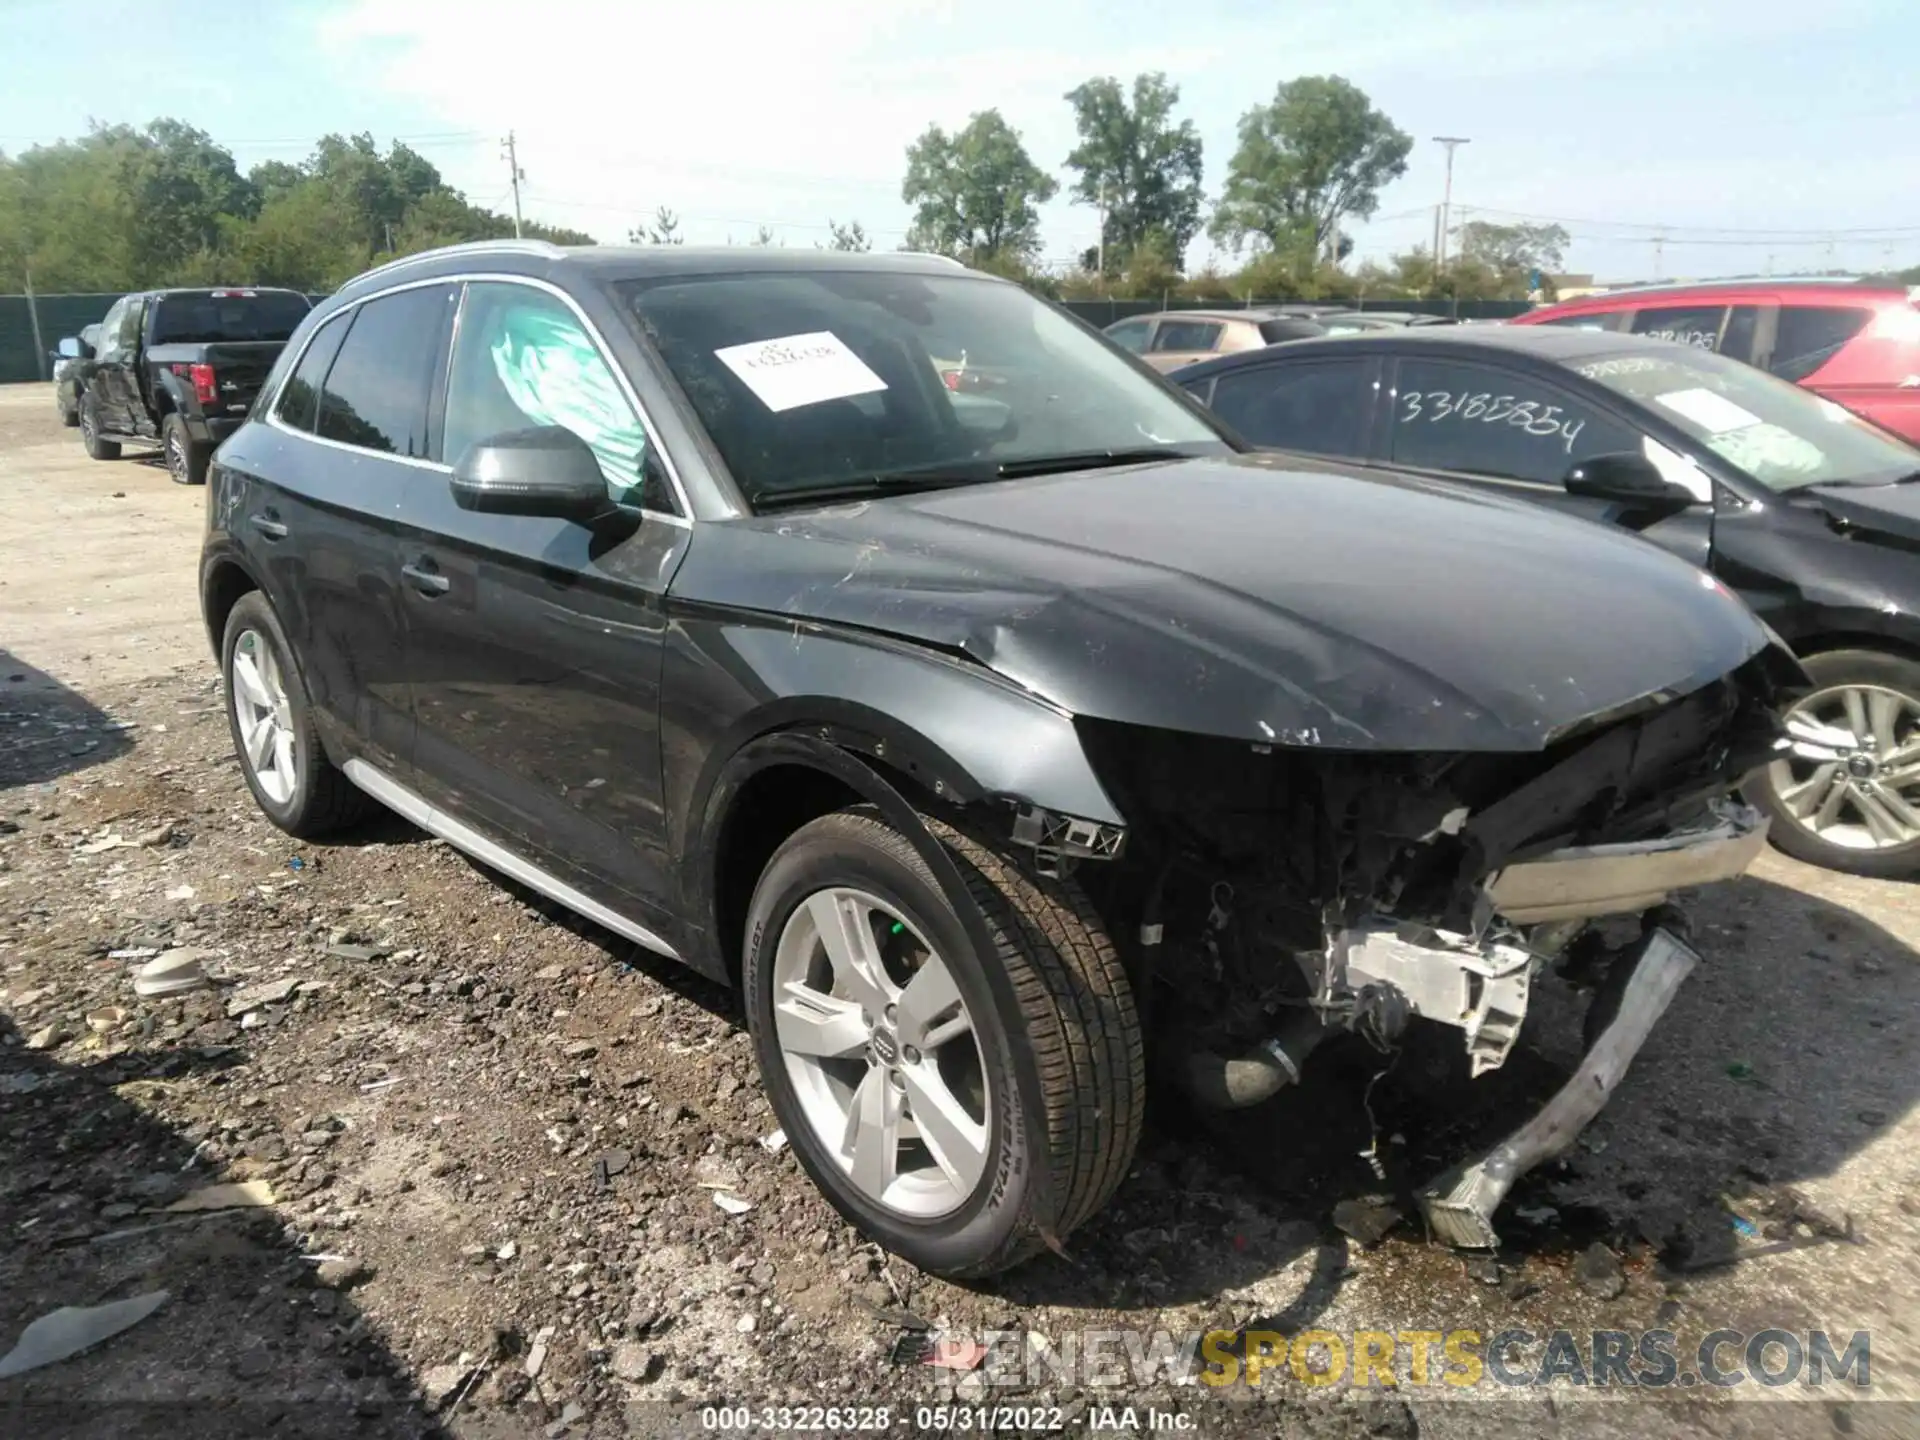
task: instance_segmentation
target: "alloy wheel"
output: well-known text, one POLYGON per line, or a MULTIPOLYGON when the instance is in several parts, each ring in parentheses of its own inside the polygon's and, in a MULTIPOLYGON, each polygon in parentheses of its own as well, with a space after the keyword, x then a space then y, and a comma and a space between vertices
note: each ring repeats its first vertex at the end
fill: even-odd
POLYGON ((177 431, 169 434, 165 446, 165 462, 171 478, 177 483, 184 484, 188 481, 188 459, 184 445, 177 431))
POLYGON ((261 792, 277 805, 289 804, 297 785, 295 732, 286 688, 273 647, 260 632, 249 628, 238 636, 233 647, 228 688, 239 735, 243 759, 261 792))
POLYGON ((1823 842, 1851 849, 1885 850, 1920 841, 1920 699, 1879 684, 1844 684, 1814 692, 1797 703, 1785 716, 1791 750, 1770 767, 1769 779, 1781 805, 1794 822, 1823 842))
POLYGON ((80 412, 80 425, 83 442, 91 448, 97 437, 97 423, 91 406, 82 405, 80 412))
POLYGON ((780 935, 771 970, 776 1035, 799 1106, 822 1149, 867 1199, 904 1216, 930 1220, 957 1210, 972 1196, 986 1170, 991 1135, 986 1072, 974 1023, 949 967, 902 914, 870 893, 837 887, 815 892, 795 909, 780 935))

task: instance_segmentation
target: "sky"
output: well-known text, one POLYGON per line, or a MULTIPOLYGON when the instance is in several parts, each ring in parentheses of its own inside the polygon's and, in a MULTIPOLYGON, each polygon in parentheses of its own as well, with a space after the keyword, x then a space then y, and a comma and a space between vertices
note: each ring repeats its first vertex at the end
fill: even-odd
POLYGON ((516 0, 270 0, 250 15, 155 25, 151 4, 88 0, 82 34, 139 36, 123 46, 79 43, 70 0, 0 0, 0 148, 11 153, 106 123, 182 118, 229 147, 243 169, 264 159, 298 160, 328 131, 406 139, 477 204, 511 208, 503 136, 515 134, 526 215, 616 241, 664 204, 679 213, 689 242, 746 242, 762 224, 789 246, 825 241, 828 220, 859 220, 885 249, 901 244, 911 217, 899 194, 906 147, 932 122, 951 129, 996 106, 1062 188, 1043 212, 1043 257, 1063 262, 1094 243, 1095 212, 1070 202, 1063 163, 1075 140, 1066 91, 1092 76, 1165 70, 1204 140, 1208 195, 1218 195, 1241 115, 1296 75, 1341 74, 1416 140, 1406 175, 1382 191, 1374 220, 1348 224, 1360 259, 1430 243, 1445 176, 1438 135, 1464 136, 1453 170, 1454 220, 1558 220, 1572 237, 1565 268, 1614 280, 1920 265, 1920 5, 1904 0, 1180 0, 516 0))

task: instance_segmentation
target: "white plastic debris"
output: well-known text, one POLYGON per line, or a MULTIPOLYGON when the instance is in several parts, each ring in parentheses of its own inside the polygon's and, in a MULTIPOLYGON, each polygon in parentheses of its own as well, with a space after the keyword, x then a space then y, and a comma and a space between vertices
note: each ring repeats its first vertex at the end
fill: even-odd
POLYGON ((785 1148, 788 1142, 784 1130, 776 1128, 773 1132, 760 1138, 759 1145, 770 1153, 778 1153, 785 1148))
POLYGON ((205 987, 209 982, 204 970, 204 960, 213 952, 195 947, 171 949, 143 965, 136 973, 133 983, 136 994, 149 998, 160 998, 189 992, 205 987))
POLYGON ((170 1292, 162 1290, 95 1307, 63 1307, 33 1321, 24 1329, 15 1347, 0 1359, 0 1379, 9 1378, 75 1356, 139 1323, 167 1301, 170 1292))
POLYGON ((713 1196, 715 1204, 728 1214, 736 1216, 746 1214, 754 1208, 751 1202, 725 1191, 715 1191, 713 1196))
POLYGON ((183 884, 169 889, 165 893, 167 900, 184 901, 193 899, 197 894, 195 887, 189 884, 183 884))
POLYGON ((169 1212, 183 1212, 272 1206, 276 1203, 270 1184, 263 1179, 243 1182, 227 1182, 201 1187, 164 1208, 169 1212))

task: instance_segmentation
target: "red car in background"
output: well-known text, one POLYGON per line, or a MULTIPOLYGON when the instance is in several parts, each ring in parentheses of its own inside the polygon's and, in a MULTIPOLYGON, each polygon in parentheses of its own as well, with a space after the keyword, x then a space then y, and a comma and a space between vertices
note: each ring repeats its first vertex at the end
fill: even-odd
POLYGON ((1512 324, 1548 324, 1640 334, 1717 351, 1797 383, 1918 444, 1920 439, 1920 291, 1884 281, 1816 279, 1808 280, 1751 280, 1636 287, 1545 306, 1511 320, 1512 324))

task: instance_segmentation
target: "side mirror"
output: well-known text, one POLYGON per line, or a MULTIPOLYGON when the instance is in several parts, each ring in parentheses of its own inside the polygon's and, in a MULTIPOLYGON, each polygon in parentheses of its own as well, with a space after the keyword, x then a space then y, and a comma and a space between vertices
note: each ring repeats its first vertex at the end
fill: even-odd
POLYGON ((541 426, 495 434, 473 443, 455 464, 450 486, 460 508, 489 513, 560 518, 587 524, 612 509, 602 471, 592 449, 574 432, 562 426, 541 426))
POLYGON ((79 337, 64 337, 58 340, 56 350, 60 358, 77 360, 91 358, 92 354, 92 347, 79 337))
POLYGON ((1697 497, 1687 488, 1666 478, 1644 454, 1626 452, 1596 456, 1578 463, 1566 475, 1562 483, 1568 494, 1622 505, 1621 522, 1638 529, 1681 512, 1697 503, 1697 497))

